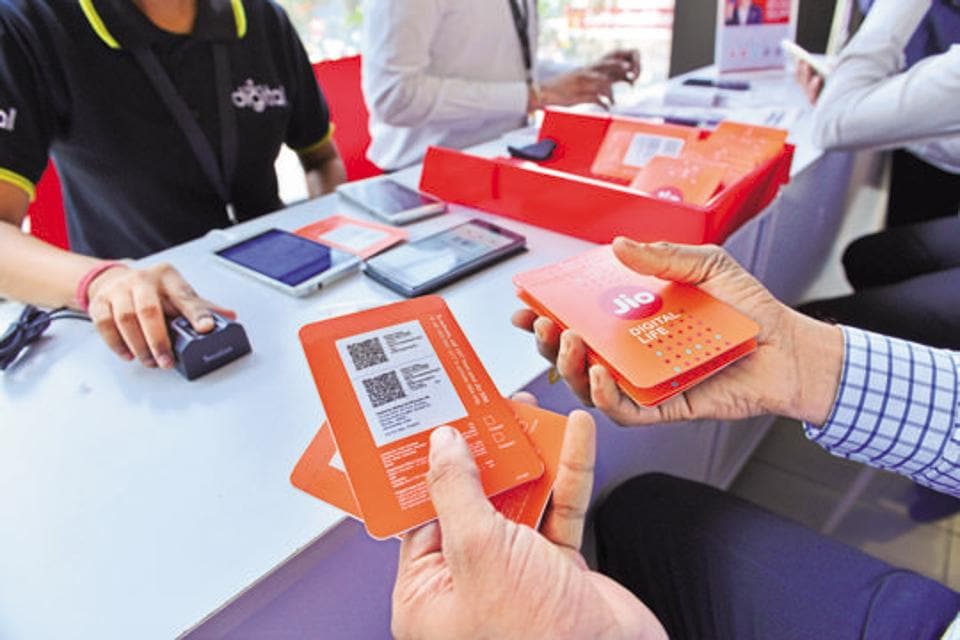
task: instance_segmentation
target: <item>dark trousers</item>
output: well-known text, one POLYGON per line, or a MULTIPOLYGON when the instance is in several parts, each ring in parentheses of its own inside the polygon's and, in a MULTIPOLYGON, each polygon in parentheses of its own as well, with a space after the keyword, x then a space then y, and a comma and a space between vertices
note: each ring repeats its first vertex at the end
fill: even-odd
POLYGON ((659 474, 651 474, 632 479, 619 487, 598 507, 595 523, 599 569, 626 587, 653 610, 674 640, 769 639, 773 640, 914 639, 938 638, 960 609, 960 595, 933 580, 894 567, 736 497, 708 486, 659 474))
POLYGON ((960 217, 954 216, 897 227, 866 236, 855 241, 845 251, 843 262, 847 278, 856 291, 850 295, 810 302, 800 306, 799 311, 812 316, 938 347, 960 349, 960 217))
POLYGON ((905 150, 895 150, 892 155, 891 178, 888 200, 887 223, 888 228, 949 216, 956 215, 960 206, 960 175, 945 172, 927 163, 905 150))

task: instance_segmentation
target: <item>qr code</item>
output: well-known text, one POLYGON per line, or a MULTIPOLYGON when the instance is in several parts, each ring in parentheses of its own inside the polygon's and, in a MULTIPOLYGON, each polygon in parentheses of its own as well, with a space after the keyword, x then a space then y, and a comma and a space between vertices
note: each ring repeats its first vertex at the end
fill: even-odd
POLYGON ((377 376, 362 380, 363 384, 369 399, 373 407, 376 408, 386 404, 406 397, 406 394, 395 371, 389 371, 377 376))
POLYGON ((388 358, 379 339, 376 337, 359 342, 353 343, 347 345, 347 349, 357 371, 388 362, 388 358))

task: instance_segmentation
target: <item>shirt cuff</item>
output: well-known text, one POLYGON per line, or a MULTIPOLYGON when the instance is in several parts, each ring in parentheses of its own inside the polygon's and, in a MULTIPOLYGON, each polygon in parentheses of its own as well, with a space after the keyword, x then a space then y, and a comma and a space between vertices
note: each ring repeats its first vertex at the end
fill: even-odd
POLYGON ((807 437, 835 455, 910 476, 917 481, 938 490, 953 493, 960 493, 960 436, 954 433, 958 410, 958 373, 960 369, 960 354, 934 348, 849 327, 842 327, 844 338, 844 361, 838 393, 831 413, 824 426, 804 425, 807 437))

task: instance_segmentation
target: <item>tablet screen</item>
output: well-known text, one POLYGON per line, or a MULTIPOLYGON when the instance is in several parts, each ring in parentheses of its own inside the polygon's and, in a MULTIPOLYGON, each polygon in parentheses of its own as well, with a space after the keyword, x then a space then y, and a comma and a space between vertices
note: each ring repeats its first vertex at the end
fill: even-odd
POLYGON ((362 203, 367 207, 386 215, 392 215, 433 204, 437 201, 391 180, 378 180, 374 181, 360 182, 349 186, 348 191, 350 197, 362 203))
POLYGON ((272 229, 220 250, 216 252, 219 256, 266 276, 291 286, 295 286, 327 270, 344 259, 350 259, 348 255, 291 233, 276 229, 272 229))
POLYGON ((417 286, 431 281, 501 249, 515 242, 515 238, 472 223, 466 223, 418 241, 403 245, 384 253, 370 261, 377 268, 388 271, 399 280, 412 286, 417 286))

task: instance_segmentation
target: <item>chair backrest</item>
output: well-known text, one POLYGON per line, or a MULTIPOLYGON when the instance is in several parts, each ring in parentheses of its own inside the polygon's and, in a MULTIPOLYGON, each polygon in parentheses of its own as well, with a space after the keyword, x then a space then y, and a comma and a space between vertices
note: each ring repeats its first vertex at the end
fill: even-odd
POLYGON ((331 119, 335 124, 333 138, 345 165, 348 180, 355 180, 382 174, 382 170, 367 159, 366 153, 371 141, 369 130, 369 113, 363 97, 361 85, 361 55, 318 62, 313 65, 314 73, 325 95, 330 111, 331 119))
POLYGON ((60 182, 54 164, 50 162, 37 185, 35 199, 28 208, 27 213, 30 225, 30 233, 34 236, 58 247, 65 249, 69 247, 60 182))

